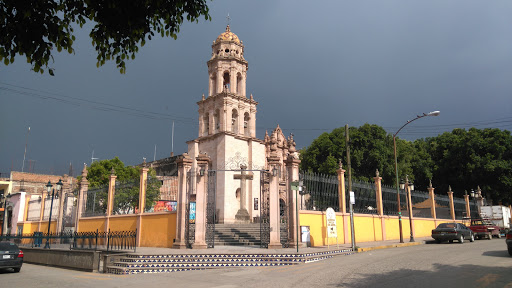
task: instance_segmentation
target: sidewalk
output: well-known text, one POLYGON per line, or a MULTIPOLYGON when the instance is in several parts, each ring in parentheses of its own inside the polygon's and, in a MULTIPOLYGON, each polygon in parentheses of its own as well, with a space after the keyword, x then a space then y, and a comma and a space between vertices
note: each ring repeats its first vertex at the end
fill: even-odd
MULTIPOLYGON (((178 249, 151 247, 138 247, 135 253, 131 253, 129 254, 150 255, 161 255, 184 254, 267 254, 304 254, 340 250, 346 250, 351 249, 351 244, 331 245, 330 246, 310 247, 299 248, 297 253, 297 248, 270 249, 248 246, 217 246, 212 249, 178 249)), ((426 244, 424 243, 427 241, 433 240, 429 237, 415 238, 416 242, 409 242, 409 239, 404 239, 404 243, 399 243, 399 240, 392 240, 372 242, 366 242, 356 243, 356 252, 365 252, 373 250, 399 247, 403 247, 426 244)))

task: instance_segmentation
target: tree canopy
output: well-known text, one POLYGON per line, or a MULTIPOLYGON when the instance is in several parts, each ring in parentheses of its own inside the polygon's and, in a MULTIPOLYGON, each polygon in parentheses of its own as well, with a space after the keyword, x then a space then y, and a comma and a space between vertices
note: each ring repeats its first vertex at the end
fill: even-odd
MULTIPOLYGON (((89 183, 90 188, 96 188, 108 185, 112 169, 117 177, 116 182, 122 184, 116 187, 114 201, 114 213, 122 214, 132 212, 138 207, 139 195, 140 167, 123 166, 125 165, 118 157, 108 160, 102 160, 98 162, 94 162, 88 169, 87 179, 89 183)), ((150 168, 148 172, 148 181, 146 187, 146 207, 152 207, 155 202, 159 200, 161 183, 160 181, 156 181, 156 172, 150 168)), ((102 210, 106 211, 106 192, 103 192, 95 198, 98 199, 95 204, 102 210)), ((79 176, 77 181, 81 181, 81 176, 79 176)))
POLYGON ((50 75, 54 75, 54 69, 49 66, 49 61, 53 59, 54 48, 59 52, 63 50, 74 54, 74 24, 81 27, 89 21, 94 25, 89 35, 97 52, 97 67, 104 65, 106 61, 111 60, 116 61, 117 66, 121 73, 126 73, 126 60, 134 58, 140 47, 157 34, 176 39, 184 19, 195 23, 202 16, 207 20, 211 20, 206 0, 152 0, 140 1, 106 0, 3 0, 0 3, 0 60, 6 65, 13 63, 17 55, 25 55, 28 63, 32 64, 32 71, 43 73, 46 67, 50 75))
MULTIPOLYGON (((512 203, 512 137, 510 131, 490 128, 484 129, 472 128, 468 130, 458 129, 434 137, 409 141, 397 138, 397 149, 399 178, 404 179, 406 174, 414 182, 417 189, 426 190, 431 179, 437 194, 448 190, 449 184, 458 197, 480 186, 486 198, 496 204, 500 202, 506 205, 512 203)), ((352 171, 352 178, 371 182, 377 168, 385 184, 395 186, 395 176, 393 144, 393 137, 381 127, 376 125, 365 124, 360 127, 349 127, 352 171)), ((342 160, 346 167, 345 128, 335 128, 331 133, 324 133, 314 140, 311 145, 301 151, 301 169, 308 171, 330 174, 335 174, 338 167, 338 159, 342 160)))

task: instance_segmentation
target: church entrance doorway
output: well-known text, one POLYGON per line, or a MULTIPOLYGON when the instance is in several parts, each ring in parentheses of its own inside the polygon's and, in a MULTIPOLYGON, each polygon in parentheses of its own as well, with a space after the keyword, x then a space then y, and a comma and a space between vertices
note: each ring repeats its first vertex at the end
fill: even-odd
MULTIPOLYGON (((217 245, 258 245, 266 248, 270 240, 270 222, 269 193, 270 189, 269 184, 269 172, 266 170, 248 170, 242 165, 241 169, 217 170, 209 170, 207 174, 205 226, 205 239, 208 248, 213 248, 217 245), (217 184, 220 172, 232 172, 234 179, 240 180, 240 185, 239 192, 240 203, 235 216, 236 222, 228 224, 224 223, 218 223, 220 218, 218 214, 221 207, 217 207, 218 203, 218 190, 219 188, 217 184), (259 211, 258 216, 252 217, 249 215, 246 198, 247 196, 245 187, 249 181, 253 181, 256 172, 259 177, 259 189, 258 194, 253 194, 255 199, 251 202, 253 211, 259 211)), ((194 197, 191 193, 191 187, 193 176, 190 172, 187 176, 187 198, 192 200, 186 205, 187 209, 186 213, 187 221, 186 232, 190 248, 194 242, 195 222, 193 218, 194 197)))

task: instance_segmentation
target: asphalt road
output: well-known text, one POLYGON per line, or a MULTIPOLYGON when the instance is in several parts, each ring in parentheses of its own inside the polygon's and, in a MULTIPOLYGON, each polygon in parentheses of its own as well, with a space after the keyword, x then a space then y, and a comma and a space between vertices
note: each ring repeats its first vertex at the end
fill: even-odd
POLYGON ((0 287, 184 287, 314 287, 491 287, 512 287, 512 257, 508 255, 504 239, 478 240, 473 243, 467 241, 463 244, 453 243, 433 244, 378 250, 346 256, 341 256, 322 261, 291 266, 234 269, 230 268, 201 271, 119 276, 115 275, 83 272, 29 264, 25 263, 20 273, 0 271, 0 287))

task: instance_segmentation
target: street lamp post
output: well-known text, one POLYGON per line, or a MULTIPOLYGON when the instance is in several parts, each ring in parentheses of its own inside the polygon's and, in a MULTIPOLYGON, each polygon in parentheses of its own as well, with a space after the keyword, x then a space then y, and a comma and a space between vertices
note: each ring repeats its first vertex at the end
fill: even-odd
POLYGON ((394 155, 395 163, 396 186, 397 191, 398 211, 399 223, 400 243, 404 243, 403 238, 402 224, 401 213, 400 201, 399 182, 398 170, 397 157, 396 139, 396 135, 407 125, 412 122, 418 119, 429 116, 438 116, 440 113, 440 111, 432 111, 434 112, 427 113, 423 113, 423 115, 419 115, 415 118, 406 122, 395 134, 393 134, 394 155))
MULTIPOLYGON (((46 186, 47 188, 48 197, 51 189, 51 201, 49 217, 48 229, 47 236, 47 240, 44 248, 50 248, 49 240, 50 236, 51 221, 53 206, 53 202, 55 195, 55 189, 52 189, 52 185, 53 186, 49 180, 46 186)), ((59 194, 62 188, 63 184, 60 178, 59 181, 56 183, 57 187, 57 195, 59 194)))
POLYGON ((480 195, 472 189, 470 194, 474 204, 474 207, 476 207, 477 211, 476 210, 478 217, 476 218, 480 218, 480 216, 479 207, 477 203, 477 198, 480 198, 480 195))

